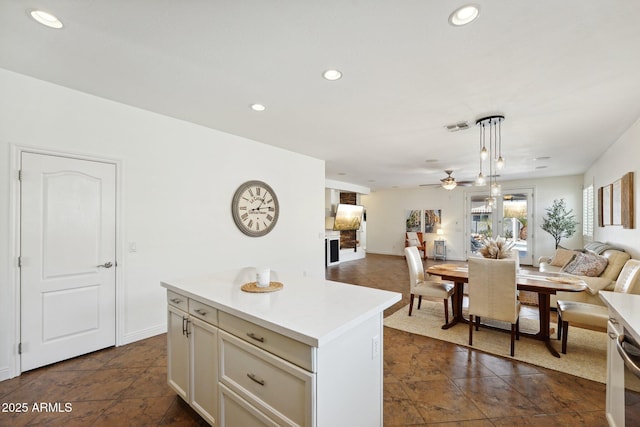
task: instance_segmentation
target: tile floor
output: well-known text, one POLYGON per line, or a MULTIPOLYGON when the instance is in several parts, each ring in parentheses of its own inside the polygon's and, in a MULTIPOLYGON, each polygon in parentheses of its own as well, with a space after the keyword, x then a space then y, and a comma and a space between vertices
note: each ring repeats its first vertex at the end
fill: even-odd
MULTIPOLYGON (((384 344, 384 426, 415 426, 438 425, 464 426, 607 426, 604 414, 605 386, 598 383, 493 356, 429 338, 385 328, 384 344)), ((207 424, 166 385, 166 335, 160 335, 121 347, 107 349, 24 373, 16 378, 0 382, 0 426, 198 426, 207 424), (49 404, 49 411, 36 412, 33 405, 41 403, 49 404), (15 412, 16 404, 27 403, 27 413, 15 412), (71 411, 65 412, 65 404, 70 404, 71 411)), ((404 300, 385 311, 386 316, 408 303, 406 263, 402 257, 369 254, 366 259, 341 264, 327 268, 327 279, 402 292, 404 300)), ((529 315, 535 315, 535 310, 529 310, 529 315)))

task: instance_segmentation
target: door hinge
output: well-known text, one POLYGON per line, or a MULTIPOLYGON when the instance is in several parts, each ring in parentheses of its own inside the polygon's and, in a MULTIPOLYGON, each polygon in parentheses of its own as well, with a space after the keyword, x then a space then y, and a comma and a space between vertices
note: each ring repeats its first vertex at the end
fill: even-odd
POLYGON ((18 354, 22 354, 22 343, 18 343, 18 354))
POLYGON ((22 179, 22 170, 18 170, 18 180, 21 181, 22 179))
POLYGON ((22 265, 21 264, 21 256, 18 256, 18 266, 20 269, 22 265))

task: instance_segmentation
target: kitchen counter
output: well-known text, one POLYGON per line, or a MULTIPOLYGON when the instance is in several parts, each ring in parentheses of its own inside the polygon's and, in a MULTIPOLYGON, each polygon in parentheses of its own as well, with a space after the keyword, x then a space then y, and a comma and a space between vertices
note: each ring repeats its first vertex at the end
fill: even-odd
POLYGON ((629 294, 625 293, 606 291, 600 291, 599 294, 604 303, 608 306, 610 311, 614 313, 617 320, 623 325, 636 341, 640 342, 640 295, 629 294))
POLYGON ((639 363, 637 342, 640 342, 640 295, 617 292, 599 291, 600 297, 609 309, 607 356, 606 411, 607 423, 613 427, 623 427, 627 425, 636 425, 640 417, 640 376, 634 366, 639 363))
POLYGON ((370 427, 383 425, 383 310, 402 299, 399 293, 307 277, 299 274, 271 272, 271 281, 283 283, 283 288, 272 292, 251 293, 241 290, 242 285, 257 279, 254 267, 197 277, 162 281, 160 285, 167 289, 168 329, 168 384, 211 425, 227 426, 244 425, 303 425, 312 427, 342 425, 370 427))
POLYGON ((200 277, 162 281, 162 286, 223 311, 234 315, 248 321, 270 329, 314 347, 320 347, 362 321, 382 311, 401 299, 402 294, 331 281, 272 271, 271 280, 283 283, 283 289, 266 293, 248 293, 239 288, 245 283, 255 281, 255 268, 250 267, 239 270, 229 271, 200 277))

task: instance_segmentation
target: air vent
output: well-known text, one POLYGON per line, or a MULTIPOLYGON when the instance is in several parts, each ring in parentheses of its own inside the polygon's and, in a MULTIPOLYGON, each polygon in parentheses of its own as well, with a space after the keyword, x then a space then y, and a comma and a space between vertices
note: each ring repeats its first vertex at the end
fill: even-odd
POLYGON ((456 132, 462 130, 464 130, 469 128, 469 123, 467 122, 460 122, 458 123, 457 123, 445 126, 448 131, 452 132, 456 132))

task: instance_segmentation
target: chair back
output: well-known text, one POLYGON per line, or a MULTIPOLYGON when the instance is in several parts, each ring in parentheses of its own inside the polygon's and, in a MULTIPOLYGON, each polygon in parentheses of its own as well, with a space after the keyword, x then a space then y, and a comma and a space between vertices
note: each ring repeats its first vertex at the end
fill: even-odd
POLYGON ((516 322, 518 315, 516 268, 516 259, 512 258, 500 259, 491 259, 476 257, 470 257, 469 262, 469 281, 468 285, 469 303, 469 314, 512 323, 516 322))
POLYGON ((423 266, 421 258, 417 247, 413 246, 405 247, 404 251, 409 271, 410 288, 412 291, 416 284, 424 281, 425 275, 423 266))
POLYGON ((632 294, 640 294, 640 260, 633 259, 629 259, 625 264, 616 281, 614 292, 620 292, 632 294))
POLYGON ((422 246, 422 245, 418 236, 417 232, 406 232, 406 238, 407 246, 411 247, 412 246, 422 246))

